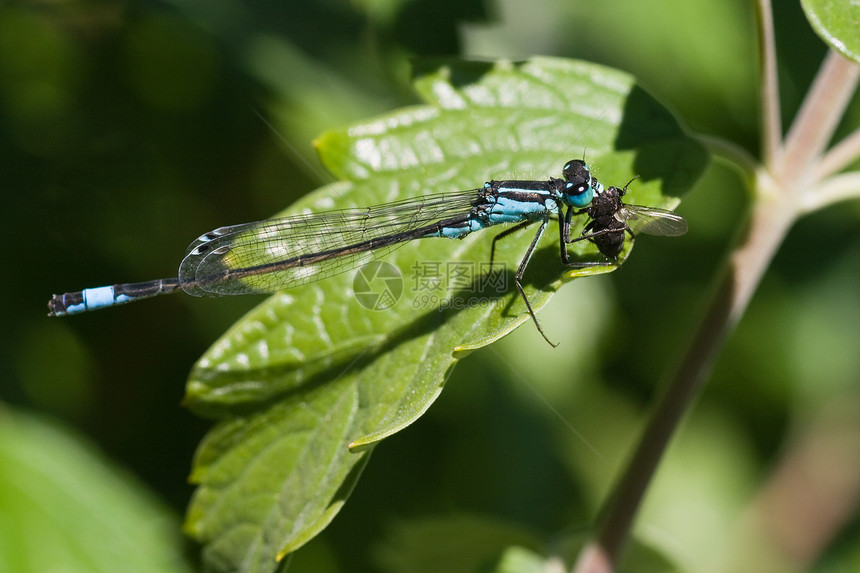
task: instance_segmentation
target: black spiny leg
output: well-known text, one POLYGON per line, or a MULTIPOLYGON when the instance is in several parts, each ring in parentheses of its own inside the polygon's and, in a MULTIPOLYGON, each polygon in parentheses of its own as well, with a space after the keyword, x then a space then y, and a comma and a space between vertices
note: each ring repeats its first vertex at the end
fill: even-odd
POLYGON ((567 244, 571 242, 570 237, 570 226, 572 217, 586 212, 585 210, 576 211, 571 207, 569 207, 566 212, 564 219, 559 218, 559 227, 561 260, 564 265, 571 266, 567 249, 567 244))
MULTIPOLYGON (((589 240, 595 237, 611 233, 617 233, 622 231, 622 228, 609 228, 607 229, 603 229, 599 231, 586 233, 579 237, 569 241, 569 243, 574 243, 583 240, 589 240)), ((636 237, 628 225, 625 224, 623 230, 630 234, 631 239, 636 237)), ((586 228, 586 230, 593 225, 590 223, 586 228)))
MULTIPOLYGON (((549 219, 544 219, 540 224, 539 228, 532 241, 521 262, 515 275, 515 284, 520 294, 526 305, 528 312, 542 337, 553 347, 557 347, 559 345, 552 342, 543 331, 532 308, 521 283, 522 278, 534 251, 544 232, 549 219)), ((519 230, 523 225, 521 224, 505 232, 506 233, 515 230, 519 230)))
MULTIPOLYGON (((548 219, 544 219, 540 224, 539 228, 516 272, 515 277, 515 284, 528 310, 529 314, 543 338, 553 347, 557 347, 557 345, 549 340, 539 323, 527 297, 521 283, 525 270, 538 243, 544 232, 548 219)), ((534 222, 527 220, 503 231, 494 237, 491 248, 490 264, 491 268, 494 260, 495 249, 497 241, 523 229, 534 222)))
MULTIPOLYGON (((605 233, 606 231, 594 233, 588 233, 584 232, 582 236, 574 239, 570 239, 570 228, 572 217, 576 215, 586 214, 588 209, 584 209, 576 211, 572 208, 568 208, 566 213, 564 219, 559 218, 559 230, 560 240, 561 262, 566 266, 572 268, 584 268, 596 266, 604 266, 606 263, 595 261, 578 261, 574 262, 570 261, 567 249, 567 245, 585 239, 605 233)), ((587 232, 594 224, 593 220, 584 228, 587 232)))
POLYGON ((625 222, 614 222, 613 226, 608 227, 604 227, 597 231, 592 230, 599 225, 597 221, 592 221, 585 227, 582 235, 570 241, 572 243, 584 240, 590 240, 596 245, 601 253, 608 259, 607 263, 593 262, 572 263, 568 266, 577 266, 581 267, 596 266, 602 266, 608 264, 618 266, 617 258, 624 246, 625 234, 629 234, 632 240, 636 236, 625 222), (594 238, 607 237, 606 239, 596 240, 594 238))
POLYGON ((494 255, 497 241, 525 228, 533 222, 526 220, 516 225, 501 232, 495 236, 492 242, 491 246, 490 267, 492 267, 494 260, 494 255))

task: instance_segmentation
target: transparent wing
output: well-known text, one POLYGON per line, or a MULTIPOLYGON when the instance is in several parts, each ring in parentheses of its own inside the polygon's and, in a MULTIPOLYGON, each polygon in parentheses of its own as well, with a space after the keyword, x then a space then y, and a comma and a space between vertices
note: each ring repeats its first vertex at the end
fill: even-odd
POLYGON ((189 246, 179 270, 180 285, 189 294, 204 296, 274 292, 323 279, 349 270, 388 253, 415 237, 415 232, 436 222, 468 218, 481 190, 476 190, 426 196, 370 207, 304 214, 219 228, 201 236, 189 246))
POLYGON ((672 211, 638 205, 625 205, 615 214, 619 220, 627 222, 635 233, 641 233, 650 235, 671 237, 683 235, 688 231, 688 224, 684 218, 672 211))

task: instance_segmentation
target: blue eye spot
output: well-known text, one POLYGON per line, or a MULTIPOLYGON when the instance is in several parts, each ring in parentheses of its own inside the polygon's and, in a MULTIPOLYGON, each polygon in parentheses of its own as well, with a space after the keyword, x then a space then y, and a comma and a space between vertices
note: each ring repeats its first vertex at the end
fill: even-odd
POLYGON ((574 207, 581 208, 588 206, 592 201, 594 193, 593 189, 588 185, 584 183, 577 184, 569 181, 565 186, 565 195, 569 203, 574 207))

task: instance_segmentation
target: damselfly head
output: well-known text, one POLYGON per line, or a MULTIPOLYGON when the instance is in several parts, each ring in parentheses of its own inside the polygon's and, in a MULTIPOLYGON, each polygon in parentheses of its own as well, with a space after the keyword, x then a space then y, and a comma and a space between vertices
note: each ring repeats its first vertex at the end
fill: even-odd
POLYGON ((583 180, 588 181, 590 178, 590 170, 586 162, 578 159, 575 159, 568 162, 563 168, 563 175, 566 181, 583 180))
POLYGON ((578 208, 582 208, 588 206, 593 199, 594 191, 591 184, 592 178, 587 164, 581 160, 575 159, 567 163, 563 169, 563 175, 565 179, 563 190, 568 203, 578 208))

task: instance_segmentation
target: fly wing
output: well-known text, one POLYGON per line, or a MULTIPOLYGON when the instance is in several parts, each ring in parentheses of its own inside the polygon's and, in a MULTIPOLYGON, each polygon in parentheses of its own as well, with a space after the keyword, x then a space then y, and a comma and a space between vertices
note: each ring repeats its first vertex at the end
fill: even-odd
POLYGON ((376 240, 404 235, 438 221, 468 215, 479 195, 479 189, 460 192, 425 196, 371 207, 303 214, 219 228, 201 236, 190 245, 179 269, 180 284, 187 293, 199 296, 214 296, 232 294, 269 293, 324 279, 346 271, 391 252, 413 237, 405 237, 403 241, 376 240))
POLYGON ((672 211, 638 205, 624 205, 615 216, 620 220, 627 221, 634 233, 641 233, 650 235, 671 237, 683 235, 688 231, 687 221, 681 216, 672 211))

